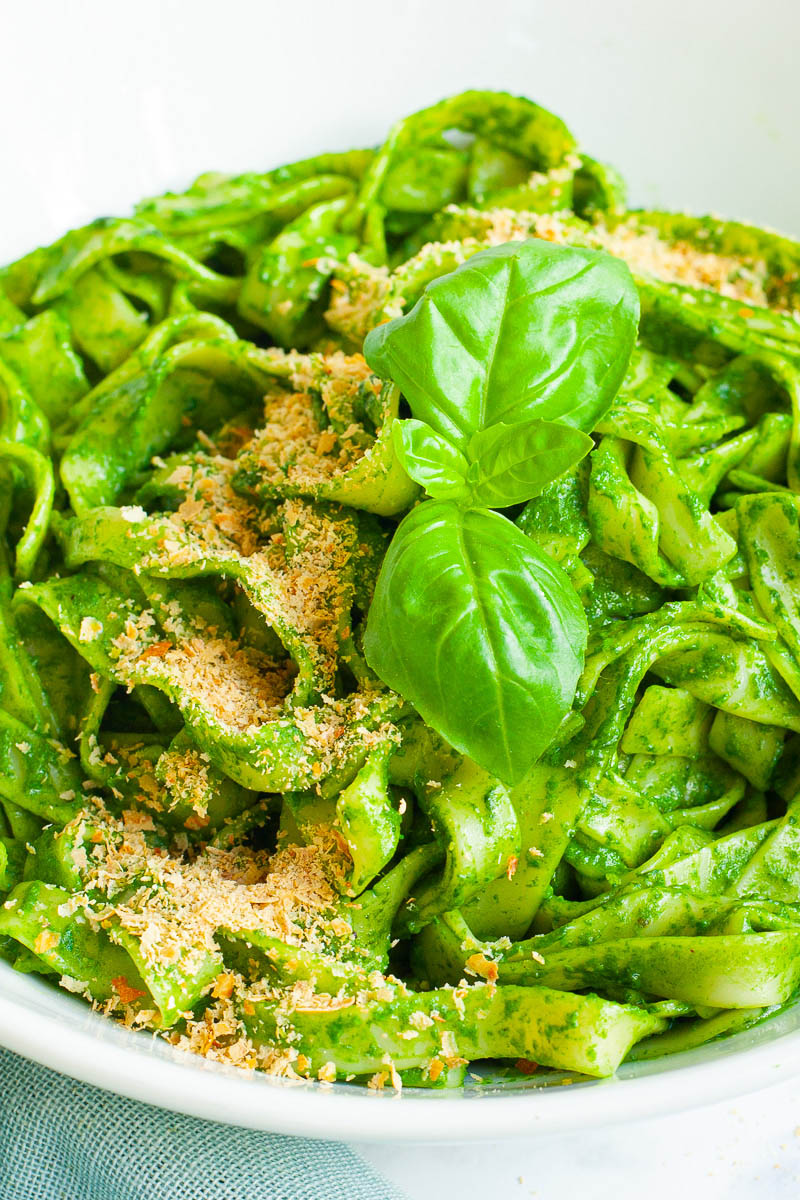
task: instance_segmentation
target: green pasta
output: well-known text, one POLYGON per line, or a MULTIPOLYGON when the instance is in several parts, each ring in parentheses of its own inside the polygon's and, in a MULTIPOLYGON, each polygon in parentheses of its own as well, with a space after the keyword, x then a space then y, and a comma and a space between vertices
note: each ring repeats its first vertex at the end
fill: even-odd
POLYGON ((184 192, 144 200, 130 217, 101 219, 0 269, 0 958, 75 993, 132 1030, 147 1029, 210 1059, 280 1075, 385 1087, 460 1087, 470 1064, 494 1059, 523 1074, 553 1069, 597 1077, 743 1029, 793 1002, 800 978, 800 245, 732 220, 628 209, 617 171, 584 153, 559 118, 523 97, 471 90, 398 121, 381 147, 326 154, 261 173, 201 176, 184 192))

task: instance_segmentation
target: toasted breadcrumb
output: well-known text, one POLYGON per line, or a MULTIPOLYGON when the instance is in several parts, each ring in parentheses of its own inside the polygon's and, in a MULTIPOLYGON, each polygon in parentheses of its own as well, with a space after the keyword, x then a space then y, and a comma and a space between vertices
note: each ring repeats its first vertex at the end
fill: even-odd
POLYGON ((391 298, 391 280, 387 267, 375 267, 352 253, 340 278, 335 280, 340 286, 333 288, 330 303, 325 315, 325 319, 330 328, 344 334, 356 343, 360 343, 367 331, 377 323, 377 315, 386 309, 394 301, 393 306, 386 314, 390 317, 399 315, 402 311, 402 297, 391 298))
POLYGON ((471 955, 466 959, 465 966, 468 972, 474 975, 478 975, 492 983, 496 981, 498 977, 498 968, 496 963, 487 959, 483 953, 478 952, 471 955))
POLYGON ((366 395, 379 395, 383 384, 370 370, 361 354, 349 356, 337 351, 330 355, 294 355, 288 360, 291 366, 289 381, 295 391, 275 386, 265 397, 265 424, 254 436, 241 458, 246 470, 257 470, 260 487, 273 483, 280 491, 288 484, 304 490, 313 489, 327 480, 344 473, 364 456, 375 438, 364 427, 361 415, 366 395))
POLYGON ((44 954, 53 949, 58 945, 60 939, 58 934, 51 930, 45 929, 38 934, 33 944, 34 953, 38 955, 44 954))
MULTIPOLYGON (((766 292, 767 268, 763 261, 747 261, 733 256, 704 251, 684 240, 670 241, 660 236, 657 230, 641 226, 634 218, 610 228, 601 222, 580 232, 583 242, 624 258, 635 272, 691 287, 709 289, 759 307, 768 306, 769 300, 766 292)), ((467 234, 464 245, 479 243, 493 245, 535 237, 563 244, 576 240, 576 223, 565 214, 551 213, 541 214, 504 208, 481 210, 451 206, 445 212, 453 220, 463 219, 467 234)))

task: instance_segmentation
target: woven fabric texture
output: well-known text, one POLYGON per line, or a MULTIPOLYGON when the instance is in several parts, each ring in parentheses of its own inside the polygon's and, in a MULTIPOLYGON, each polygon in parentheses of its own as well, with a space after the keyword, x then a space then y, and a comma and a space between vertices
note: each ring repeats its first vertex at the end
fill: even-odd
POLYGON ((60 1075, 0 1048, 0 1200, 404 1200, 399 1192, 345 1145, 261 1133, 182 1116, 111 1094, 60 1075))

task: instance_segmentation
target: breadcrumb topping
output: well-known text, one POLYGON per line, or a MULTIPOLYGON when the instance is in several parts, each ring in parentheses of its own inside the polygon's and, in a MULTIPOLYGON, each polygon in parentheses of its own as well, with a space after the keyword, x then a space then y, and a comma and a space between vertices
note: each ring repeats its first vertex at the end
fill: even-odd
POLYGON ((265 395, 265 422, 239 456, 240 468, 255 474, 258 489, 279 493, 288 486, 312 492, 322 484, 348 471, 367 453, 374 441, 374 434, 365 427, 364 416, 369 398, 379 396, 383 384, 370 370, 361 354, 347 355, 339 351, 332 354, 286 355, 288 388, 277 385, 265 395))
MULTIPOLYGON (((753 305, 767 307, 769 302, 765 288, 768 275, 767 265, 762 261, 747 262, 737 257, 702 250, 684 240, 670 241, 660 236, 656 229, 643 227, 632 218, 611 228, 600 222, 580 232, 581 241, 625 259, 634 271, 691 287, 709 289, 753 305)), ((560 244, 576 241, 576 224, 571 215, 552 213, 541 214, 504 208, 481 210, 465 207, 451 206, 444 210, 454 221, 463 220, 467 234, 463 244, 495 245, 536 236, 560 244)))
POLYGON ((188 805, 202 822, 208 815, 209 773, 209 759, 206 753, 193 748, 181 750, 168 750, 161 755, 158 763, 160 776, 171 797, 169 804, 170 809, 182 804, 188 805))
POLYGON ((623 222, 611 230, 601 224, 594 227, 593 232, 605 249, 626 261, 639 272, 688 286, 713 290, 721 294, 756 306, 767 307, 769 302, 765 289, 768 272, 765 262, 747 263, 733 256, 702 251, 686 241, 666 241, 653 229, 642 228, 631 222, 623 222))
MULTIPOLYGON (((375 313, 386 308, 390 300, 392 283, 388 268, 373 266, 353 253, 347 259, 347 270, 339 272, 333 282, 329 307, 324 315, 329 326, 359 344, 370 327, 375 313)), ((393 311, 387 313, 388 318, 401 315, 403 302, 402 297, 393 297, 393 311)))
MULTIPOLYGON (((337 895, 331 883, 331 870, 321 846, 289 845, 270 854, 239 845, 226 849, 206 844, 195 853, 172 851, 150 841, 137 813, 124 813, 122 820, 92 812, 92 819, 102 838, 102 854, 89 856, 84 867, 87 914, 97 924, 115 916, 121 927, 138 938, 143 957, 153 965, 168 966, 190 954, 198 958, 218 951, 217 934, 221 928, 231 932, 255 930, 291 945, 320 948, 335 914, 337 895)), ((225 990, 218 976, 214 984, 219 994, 225 990)), ((342 936, 342 925, 337 925, 338 937, 342 936)))

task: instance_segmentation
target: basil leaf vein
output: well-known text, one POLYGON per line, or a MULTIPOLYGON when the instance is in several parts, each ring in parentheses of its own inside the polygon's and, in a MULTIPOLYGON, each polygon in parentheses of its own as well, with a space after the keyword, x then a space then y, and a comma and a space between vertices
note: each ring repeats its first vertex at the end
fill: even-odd
POLYGON ((639 310, 638 293, 626 263, 605 253, 536 240, 503 244, 477 253, 453 272, 431 282, 411 312, 370 331, 363 347, 369 365, 380 375, 394 379, 408 400, 414 417, 425 422, 464 452, 473 433, 501 422, 533 419, 557 420, 588 432, 611 405, 621 383, 635 339, 639 310))
POLYGON ((501 508, 526 501, 540 494, 547 485, 572 467, 591 451, 594 444, 591 438, 579 430, 558 423, 535 419, 526 423, 511 425, 500 423, 473 435, 468 446, 469 464, 466 475, 471 503, 480 507, 501 508))
POLYGON ((394 447, 401 464, 411 478, 426 489, 429 495, 435 498, 459 500, 466 498, 468 494, 466 479, 468 464, 463 454, 450 442, 435 431, 427 423, 413 419, 395 421, 392 430, 394 447))
POLYGON ((367 623, 363 645, 368 663, 387 684, 404 696, 449 743, 507 784, 515 784, 548 745, 571 704, 582 664, 588 629, 582 607, 566 575, 507 519, 495 512, 462 509, 452 502, 433 500, 421 504, 402 520, 381 567, 367 623))

